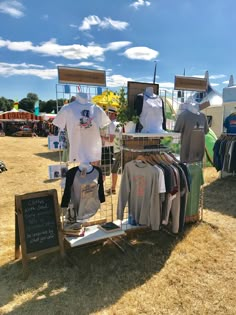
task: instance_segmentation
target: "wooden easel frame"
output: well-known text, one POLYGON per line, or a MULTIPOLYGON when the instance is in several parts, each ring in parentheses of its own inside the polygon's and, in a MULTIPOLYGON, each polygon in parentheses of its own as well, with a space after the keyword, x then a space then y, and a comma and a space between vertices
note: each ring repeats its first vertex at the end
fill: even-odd
POLYGON ((64 250, 63 237, 60 219, 59 207, 58 202, 57 191, 54 189, 50 190, 42 191, 37 192, 29 193, 22 195, 16 195, 15 198, 15 259, 19 259, 21 254, 22 260, 24 276, 27 277, 29 273, 28 264, 28 260, 32 257, 39 256, 48 253, 54 252, 59 250, 62 257, 64 257, 64 250), (38 251, 27 253, 27 246, 25 238, 26 237, 25 233, 24 218, 24 210, 22 206, 22 201, 28 199, 38 198, 42 197, 46 197, 50 195, 53 199, 53 204, 57 230, 58 236, 58 245, 38 251))

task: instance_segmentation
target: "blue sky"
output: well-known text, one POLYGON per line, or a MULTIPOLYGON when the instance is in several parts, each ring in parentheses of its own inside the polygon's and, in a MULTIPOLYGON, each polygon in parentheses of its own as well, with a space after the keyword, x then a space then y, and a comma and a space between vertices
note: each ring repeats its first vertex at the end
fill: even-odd
POLYGON ((65 66, 105 70, 107 86, 114 88, 126 85, 127 81, 152 82, 155 62, 157 60, 157 76, 156 81, 162 89, 173 89, 175 75, 182 75, 185 67, 186 76, 196 76, 203 77, 207 69, 211 85, 220 92, 228 83, 230 75, 236 73, 236 42, 233 34, 236 28, 236 0, 230 0, 70 0, 64 1, 6 0, 0 2, 0 96, 19 100, 26 96, 28 92, 36 93, 41 100, 56 99, 57 66, 65 66))

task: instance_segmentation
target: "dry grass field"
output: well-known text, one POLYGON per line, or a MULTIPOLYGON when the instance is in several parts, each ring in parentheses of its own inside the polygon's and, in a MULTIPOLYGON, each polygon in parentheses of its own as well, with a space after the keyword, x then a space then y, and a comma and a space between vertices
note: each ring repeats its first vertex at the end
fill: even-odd
POLYGON ((14 195, 56 188, 60 199, 61 195, 60 181, 48 181, 48 165, 58 161, 58 153, 47 151, 47 138, 24 138, 2 137, 0 141, 0 159, 6 163, 8 171, 0 173, 0 314, 75 314, 82 315, 95 314, 128 315, 145 314, 188 315, 197 314, 236 314, 236 176, 220 179, 214 168, 205 168, 204 209, 203 223, 187 226, 185 232, 177 237, 158 231, 144 232, 126 236, 125 241, 117 240, 125 250, 124 254, 115 244, 109 241, 97 243, 92 246, 80 247, 67 250, 70 260, 62 261, 58 253, 47 254, 29 262, 31 274, 27 280, 22 280, 22 260, 14 261, 15 232, 14 213, 14 195))

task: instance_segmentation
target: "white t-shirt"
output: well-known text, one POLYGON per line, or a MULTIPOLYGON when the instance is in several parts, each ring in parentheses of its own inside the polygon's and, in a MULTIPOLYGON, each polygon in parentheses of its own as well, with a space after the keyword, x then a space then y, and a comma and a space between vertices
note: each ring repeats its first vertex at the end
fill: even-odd
POLYGON ((114 153, 116 153, 120 151, 120 141, 119 143, 120 137, 121 127, 118 127, 118 123, 119 124, 116 120, 113 120, 109 125, 109 126, 105 128, 104 133, 106 136, 109 135, 115 135, 115 137, 113 141, 112 142, 106 141, 105 140, 104 147, 106 147, 113 146, 114 150, 114 153))
POLYGON ((53 124, 63 129, 66 127, 67 129, 70 147, 69 156, 69 162, 83 162, 88 163, 100 160, 101 158, 101 148, 102 146, 99 128, 103 128, 110 123, 110 120, 103 109, 100 107, 91 103, 80 104, 77 100, 63 107, 54 119, 53 124))
POLYGON ((141 132, 144 133, 162 133, 164 132, 162 127, 163 119, 162 105, 162 101, 160 97, 154 94, 153 94, 152 98, 145 95, 144 94, 143 102, 143 106, 142 111, 140 115, 140 123, 142 124, 143 128, 141 132))

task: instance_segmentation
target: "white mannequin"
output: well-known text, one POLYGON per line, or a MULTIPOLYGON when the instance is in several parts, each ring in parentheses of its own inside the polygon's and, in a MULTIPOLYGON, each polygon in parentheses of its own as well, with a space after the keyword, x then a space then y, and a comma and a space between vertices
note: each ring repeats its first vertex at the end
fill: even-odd
POLYGON ((178 117, 183 111, 187 110, 195 114, 200 114, 200 108, 199 104, 192 102, 187 102, 185 103, 181 103, 179 107, 179 109, 177 115, 178 117))
POLYGON ((162 107, 162 103, 161 98, 156 95, 153 91, 153 87, 146 87, 143 93, 143 104, 142 111, 140 115, 140 122, 143 127, 141 133, 163 133, 165 132, 162 127, 163 119, 162 107))
POLYGON ((80 92, 76 94, 76 99, 80 104, 84 104, 83 105, 88 103, 88 97, 87 93, 80 92))
POLYGON ((79 165, 79 169, 80 171, 88 173, 89 172, 93 169, 93 166, 90 164, 85 162, 81 162, 79 165))
POLYGON ((148 97, 156 98, 156 95, 154 93, 153 87, 147 87, 146 89, 145 87, 144 94, 145 95, 148 97))
POLYGON ((188 105, 187 103, 186 109, 191 112, 198 115, 200 114, 199 108, 199 104, 195 103, 189 103, 188 105))

